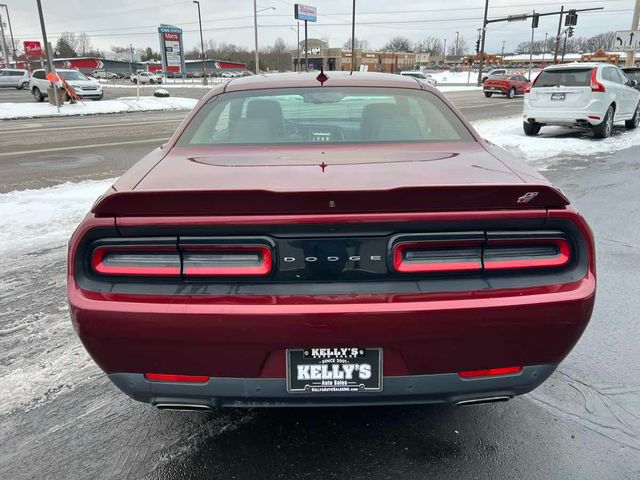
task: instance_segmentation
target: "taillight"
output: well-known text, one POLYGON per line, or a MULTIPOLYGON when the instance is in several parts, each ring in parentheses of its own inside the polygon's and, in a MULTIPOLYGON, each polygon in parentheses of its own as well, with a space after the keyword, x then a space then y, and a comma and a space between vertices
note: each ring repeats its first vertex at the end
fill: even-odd
POLYGON ((262 276, 270 273, 272 266, 272 256, 270 247, 262 245, 205 245, 203 246, 192 246, 186 247, 183 253, 183 273, 185 277, 194 276, 262 276))
POLYGON ((597 69, 595 68, 592 70, 590 83, 591 91, 594 92, 599 92, 603 93, 605 92, 605 88, 603 84, 599 82, 596 78, 597 74, 597 69))
POLYGON ((136 276, 181 276, 181 264, 179 252, 175 246, 161 245, 147 245, 115 246, 104 245, 94 249, 91 258, 91 264, 94 271, 100 274, 107 275, 136 276))
POLYGON ((548 267, 560 267, 566 265, 570 259, 570 246, 567 240, 562 238, 551 238, 549 239, 489 239, 483 253, 483 262, 485 270, 498 270, 548 267))
POLYGON ((514 366, 510 367, 494 368, 490 369, 476 370, 459 372, 458 375, 462 378, 470 378, 491 377, 505 375, 511 375, 520 373, 522 370, 522 366, 514 366))
POLYGON ((92 270, 99 275, 120 276, 197 277, 202 276, 264 276, 271 272, 273 264, 273 246, 266 241, 235 238, 230 240, 226 238, 187 237, 179 239, 175 238, 123 239, 103 239, 95 242, 91 251, 90 261, 92 270))
MULTIPOLYGON (((410 235, 398 238, 392 244, 393 264, 396 271, 402 273, 471 272, 536 268, 564 267, 571 261, 571 244, 562 232, 485 232, 479 238, 477 233, 463 234, 462 238, 447 240, 415 240, 421 235, 410 235)), ((457 234, 447 234, 453 237, 457 234)))
POLYGON ((433 241, 411 242, 396 244, 393 250, 393 260, 396 271, 404 273, 433 272, 451 272, 480 271, 482 267, 481 255, 482 251, 481 240, 468 240, 466 241, 433 241))

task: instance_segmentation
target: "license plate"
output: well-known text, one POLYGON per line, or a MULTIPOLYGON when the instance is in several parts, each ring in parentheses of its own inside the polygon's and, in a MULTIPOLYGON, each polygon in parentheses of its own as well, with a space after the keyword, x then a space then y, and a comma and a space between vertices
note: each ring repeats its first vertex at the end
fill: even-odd
POLYGON ((561 101, 565 100, 565 93, 552 93, 551 98, 552 101, 561 101))
POLYGON ((287 350, 287 390, 291 393, 339 393, 378 392, 382 391, 382 348, 361 348, 349 347, 347 348, 312 348, 287 350))

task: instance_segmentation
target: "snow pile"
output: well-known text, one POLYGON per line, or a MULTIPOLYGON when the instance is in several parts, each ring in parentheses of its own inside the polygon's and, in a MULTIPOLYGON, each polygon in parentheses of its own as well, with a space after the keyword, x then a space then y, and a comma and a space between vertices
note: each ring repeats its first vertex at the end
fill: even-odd
POLYGON ((0 253, 2 258, 11 259, 20 254, 40 251, 45 248, 52 248, 64 246, 74 229, 89 210, 96 199, 106 191, 113 181, 114 180, 89 181, 78 183, 66 183, 52 187, 40 189, 17 191, 0 194, 0 217, 2 223, 0 227, 0 253))
POLYGON ((64 104, 58 113, 56 107, 47 103, 0 103, 0 119, 13 119, 43 117, 84 115, 114 113, 119 113, 139 111, 178 110, 190 110, 197 104, 198 100, 189 98, 176 97, 168 98, 142 97, 138 98, 134 97, 123 97, 115 100, 89 101, 72 105, 64 104))
POLYGON ((483 88, 473 85, 467 85, 451 86, 443 85, 445 86, 437 85, 438 90, 444 93, 454 92, 469 91, 479 91, 483 88))
POLYGON ((546 170, 549 166, 549 160, 561 157, 578 157, 582 158, 593 155, 610 153, 632 147, 640 144, 640 129, 626 131, 624 127, 614 129, 613 135, 606 139, 594 139, 591 129, 577 129, 561 127, 543 127, 538 135, 534 137, 528 137, 523 132, 521 116, 512 116, 498 119, 492 119, 473 122, 474 127, 482 137, 508 150, 517 156, 529 162, 539 170, 546 170))

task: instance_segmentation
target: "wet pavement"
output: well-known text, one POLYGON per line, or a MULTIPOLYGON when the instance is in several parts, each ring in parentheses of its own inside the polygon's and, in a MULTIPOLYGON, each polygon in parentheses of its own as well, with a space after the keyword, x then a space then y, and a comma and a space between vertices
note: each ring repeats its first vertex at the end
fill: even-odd
MULTIPOLYGON (((640 299, 640 230, 637 219, 640 213, 640 147, 583 158, 578 154, 548 160, 546 175, 566 192, 592 225, 597 239, 599 286, 594 316, 582 339, 552 377, 536 391, 506 403, 453 408, 419 407, 376 407, 348 409, 220 410, 209 413, 159 411, 130 399, 113 387, 85 353, 69 323, 65 295, 65 242, 0 258, 0 479, 202 479, 313 478, 562 479, 640 479, 640 350, 638 346, 640 299)), ((86 178, 96 178, 106 170, 112 175, 132 161, 123 148, 121 163, 85 157, 86 178)), ((37 178, 37 168, 29 165, 16 168, 18 183, 37 178), (24 168, 33 168, 35 173, 24 175, 24 168)), ((21 163, 39 161, 32 156, 19 156, 21 163)), ((7 167, 8 157, 0 157, 0 171, 7 167)))

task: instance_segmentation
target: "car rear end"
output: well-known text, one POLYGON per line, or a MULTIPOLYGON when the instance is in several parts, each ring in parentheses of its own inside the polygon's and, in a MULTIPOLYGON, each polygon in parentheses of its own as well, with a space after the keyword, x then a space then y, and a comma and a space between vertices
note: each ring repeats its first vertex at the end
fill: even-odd
POLYGON ((594 126, 600 124, 603 120, 610 103, 597 66, 591 65, 584 66, 577 64, 550 67, 542 71, 535 80, 529 89, 525 91, 523 121, 532 124, 570 126, 594 126))
MULTIPOLYGON (((401 122, 401 115, 378 101, 398 97, 401 108, 422 99, 409 113, 424 108, 427 120, 441 114, 453 122, 458 113, 433 111, 431 107, 451 108, 440 95, 413 81, 399 80, 402 89, 291 89, 301 76, 284 74, 276 80, 256 76, 243 80, 250 85, 274 82, 281 87, 261 93, 241 91, 243 81, 232 82, 212 93, 163 150, 157 150, 137 165, 98 200, 69 242, 68 295, 74 328, 94 360, 124 393, 160 408, 207 409, 219 406, 325 406, 428 403, 459 404, 504 401, 540 386, 572 349, 589 321, 595 297, 594 245, 588 225, 561 193, 533 171, 502 156, 506 154, 483 142, 460 119, 446 141, 327 142, 336 110, 347 116, 356 111, 362 134, 379 136, 370 119, 388 127, 401 122), (309 125, 311 112, 325 111, 324 125, 312 127, 312 142, 258 143, 260 119, 279 100, 300 130, 309 125), (225 123, 255 128, 217 144, 216 114, 225 123), (363 112, 362 102, 374 102, 370 117, 363 112), (239 146, 242 137, 254 143, 239 146)), ((444 132, 446 125, 432 124, 430 133, 444 132)), ((331 84, 341 87, 340 74, 332 74, 331 84)), ((363 77, 375 86, 380 74, 363 77)))
POLYGON ((486 93, 507 95, 508 92, 512 85, 508 79, 509 77, 505 75, 491 75, 483 84, 483 91, 486 95, 486 93))

